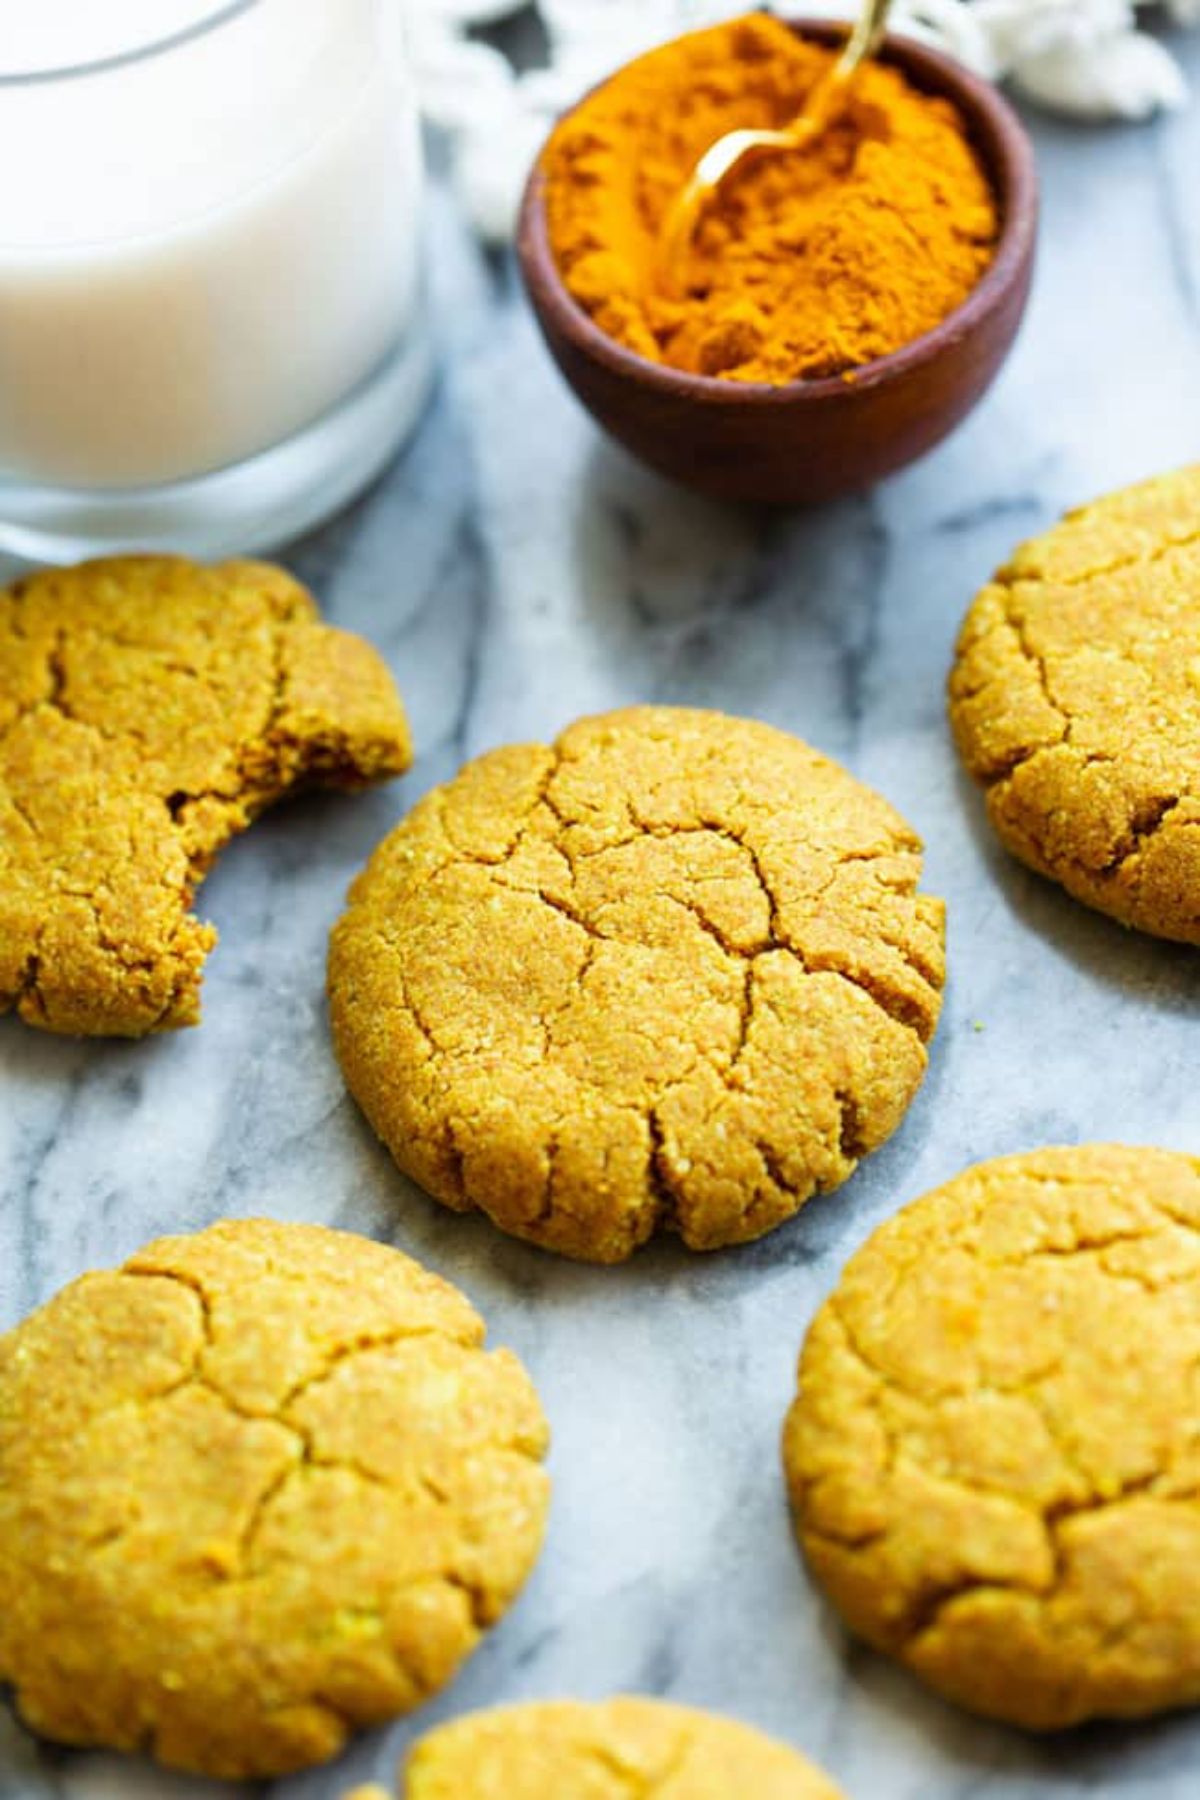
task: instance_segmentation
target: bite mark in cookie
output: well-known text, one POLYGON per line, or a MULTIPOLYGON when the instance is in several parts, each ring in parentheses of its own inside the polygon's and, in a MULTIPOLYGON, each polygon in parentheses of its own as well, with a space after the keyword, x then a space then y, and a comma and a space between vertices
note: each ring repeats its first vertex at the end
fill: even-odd
POLYGON ((15 1008, 29 1024, 64 1033, 135 1036, 198 1022, 201 973, 217 933, 190 913, 194 890, 228 840, 279 798, 307 784, 353 789, 402 773, 412 759, 407 723, 391 677, 378 655, 364 640, 322 624, 311 595, 281 569, 239 561, 208 569, 173 557, 126 557, 37 574, 0 593, 0 1012, 15 1008))

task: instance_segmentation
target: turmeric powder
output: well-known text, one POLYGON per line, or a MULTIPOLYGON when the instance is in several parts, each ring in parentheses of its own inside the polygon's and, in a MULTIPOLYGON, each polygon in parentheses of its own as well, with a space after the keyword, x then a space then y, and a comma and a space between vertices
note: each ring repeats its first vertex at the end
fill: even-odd
POLYGON ((701 220, 680 294, 669 297, 656 289, 655 258, 664 216, 701 154, 730 128, 789 124, 835 54, 766 15, 753 15, 681 38, 629 64, 567 116, 552 135, 543 158, 549 239, 568 290, 604 332, 644 358, 709 376, 775 384, 846 373, 923 335, 965 299, 992 258, 998 229, 996 200, 955 106, 921 92, 897 68, 875 61, 860 69, 844 111, 813 146, 754 159, 732 176, 701 220))

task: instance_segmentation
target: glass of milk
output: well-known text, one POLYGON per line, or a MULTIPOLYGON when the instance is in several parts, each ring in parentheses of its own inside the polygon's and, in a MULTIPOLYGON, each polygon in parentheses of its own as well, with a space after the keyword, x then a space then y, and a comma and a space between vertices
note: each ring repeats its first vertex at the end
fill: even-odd
POLYGON ((427 391, 430 368, 420 281, 420 151, 415 103, 401 39, 400 0, 39 0, 5 6, 0 43, 0 468, 0 546, 37 559, 65 560, 114 548, 168 548, 208 556, 259 549, 293 536, 334 511, 379 471, 414 425, 427 391))

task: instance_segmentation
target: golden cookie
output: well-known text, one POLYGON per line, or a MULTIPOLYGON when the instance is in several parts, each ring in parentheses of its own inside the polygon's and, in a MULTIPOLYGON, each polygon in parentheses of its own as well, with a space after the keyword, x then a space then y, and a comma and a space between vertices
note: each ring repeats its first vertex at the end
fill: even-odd
POLYGON ((800 1391, 785 1428, 784 1459, 800 1536, 812 1571, 857 1634, 907 1665, 939 1692, 977 1712, 1039 1730, 1068 1726, 1093 1717, 1133 1717, 1200 1701, 1200 1161, 1165 1151, 1100 1145, 1011 1156, 970 1169, 887 1222, 856 1255, 810 1330, 800 1363, 800 1391))
POLYGON ((921 842, 881 798, 796 739, 763 724, 700 711, 645 707, 578 721, 553 746, 523 745, 488 753, 427 797, 375 852, 332 936, 329 982, 336 1047, 351 1090, 403 1169, 453 1209, 481 1209, 506 1231, 578 1258, 615 1263, 662 1228, 701 1250, 755 1238, 789 1217, 816 1191, 836 1186, 897 1127, 924 1073, 943 980, 943 905, 917 892, 921 842))
MULTIPOLYGON (((656 1700, 623 1697, 599 1703, 545 1702, 511 1706, 467 1715, 432 1732, 414 1747, 403 1774, 402 1800, 652 1800, 812 1800, 839 1800, 839 1792, 825 1776, 795 1750, 732 1720, 656 1700)), ((382 1789, 359 1790, 359 1800, 388 1800, 382 1789)))
POLYGON ((1200 470, 1199 466, 1120 492, 1066 517, 1054 530, 1024 546, 975 601, 963 625, 949 688, 951 721, 966 767, 985 788, 991 822, 1009 849, 1083 902, 1145 932, 1200 944, 1200 470))
POLYGON ((409 1710, 440 1689, 514 1598, 539 1551, 547 1500, 544 1417, 524 1369, 507 1350, 484 1353, 484 1324, 459 1292, 395 1250, 321 1227, 242 1221, 151 1244, 118 1271, 85 1274, 0 1341, 0 1673, 30 1728, 60 1742, 150 1753, 169 1766, 230 1778, 277 1775, 336 1755, 352 1731, 409 1710))
POLYGON ((321 624, 310 595, 280 569, 243 561, 206 569, 173 557, 128 557, 37 574, 0 593, 0 1014, 15 1007, 26 1022, 55 1032, 132 1036, 197 1022, 201 970, 217 934, 189 913, 194 890, 225 843, 271 803, 305 783, 352 788, 402 772, 411 759, 407 724, 390 676, 376 653, 360 639, 321 624))

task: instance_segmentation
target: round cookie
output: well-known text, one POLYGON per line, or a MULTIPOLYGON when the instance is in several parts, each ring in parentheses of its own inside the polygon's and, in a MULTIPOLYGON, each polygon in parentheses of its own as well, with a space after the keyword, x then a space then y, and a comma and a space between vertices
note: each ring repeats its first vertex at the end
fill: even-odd
POLYGON ((408 727, 390 672, 368 643, 322 623, 311 595, 280 568, 244 560, 206 568, 177 557, 129 556, 35 573, 0 592, 0 1014, 13 1008, 30 1025, 61 1033, 134 1036, 197 1023, 202 970, 217 933, 190 912, 194 892, 224 845, 272 803, 308 784, 351 790, 398 774, 412 761, 408 727))
MULTIPOLYGON (((663 1800, 727 1800, 738 1794, 758 1800, 839 1800, 839 1790, 798 1752, 738 1722, 656 1700, 621 1697, 602 1702, 535 1702, 469 1714, 438 1729, 417 1743, 403 1771, 402 1800, 567 1800, 629 1800, 629 1795, 661 1795, 663 1800)), ((382 1789, 368 1788, 345 1800, 388 1800, 382 1789)))
POLYGON ((459 1292, 398 1252, 355 1236, 313 1227, 246 1220, 151 1244, 118 1270, 82 1276, 0 1341, 0 1676, 32 1730, 64 1743, 146 1752, 170 1766, 227 1778, 274 1776, 336 1755, 352 1731, 409 1710, 442 1687, 517 1593, 539 1550, 547 1502, 545 1421, 524 1369, 507 1350, 483 1351, 484 1324, 459 1292))
POLYGON ((800 1390, 784 1431, 784 1459, 798 1530, 811 1570, 857 1634, 906 1665, 942 1694, 976 1712, 1035 1729, 1063 1728, 1094 1717, 1135 1717, 1200 1700, 1200 1159, 1159 1150, 1100 1145, 1011 1156, 972 1168, 885 1223, 856 1255, 810 1330, 800 1362, 800 1390))
POLYGON ((985 788, 989 817, 1002 840, 1017 856, 1088 905, 1153 935, 1200 944, 1200 470, 1197 466, 1110 496, 1065 518, 1054 530, 1024 546, 976 599, 965 620, 949 685, 950 720, 967 769, 985 788))
POLYGON ((481 1210, 507 1232, 581 1259, 618 1262, 661 1228, 702 1250, 756 1238, 790 1216, 815 1192, 836 1186, 897 1127, 925 1071, 944 976, 942 903, 918 893, 921 842, 894 810, 835 763, 769 725, 694 710, 642 707, 578 721, 551 746, 521 745, 486 754, 427 796, 375 852, 332 936, 328 981, 335 1043, 350 1088, 402 1168, 449 1207, 481 1210))

